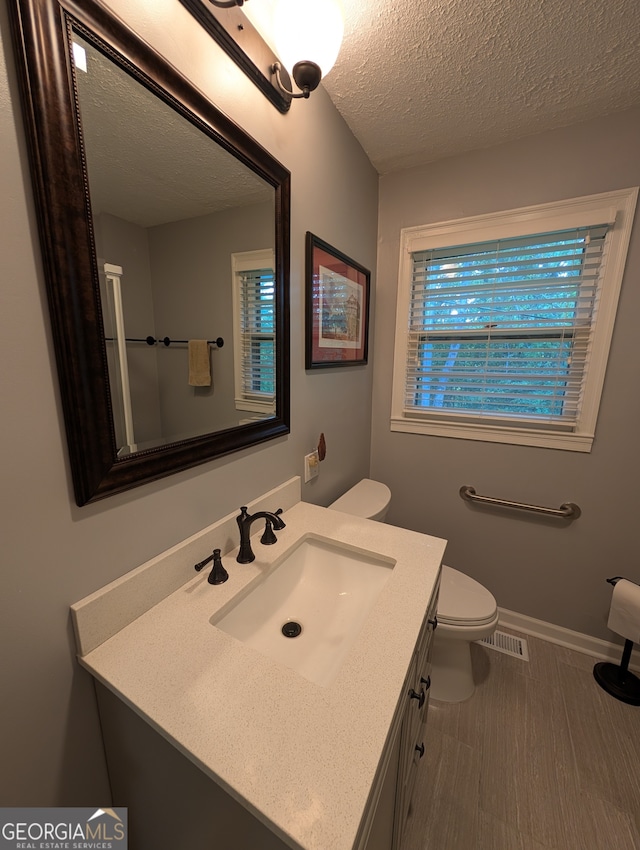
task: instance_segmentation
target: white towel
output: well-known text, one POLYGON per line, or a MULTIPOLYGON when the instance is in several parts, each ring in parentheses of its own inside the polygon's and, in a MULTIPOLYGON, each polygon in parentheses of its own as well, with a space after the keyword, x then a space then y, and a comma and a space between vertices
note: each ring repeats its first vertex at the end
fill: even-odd
POLYGON ((206 339, 204 340, 189 340, 188 344, 189 366, 189 386, 211 386, 210 352, 209 345, 206 339))
POLYGON ((625 638, 636 643, 640 643, 640 585, 621 578, 614 586, 608 623, 608 628, 625 638))

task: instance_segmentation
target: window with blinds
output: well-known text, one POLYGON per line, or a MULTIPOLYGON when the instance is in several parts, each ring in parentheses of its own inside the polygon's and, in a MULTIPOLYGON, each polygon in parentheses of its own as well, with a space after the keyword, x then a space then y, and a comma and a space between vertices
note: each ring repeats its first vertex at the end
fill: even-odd
POLYGON ((402 229, 390 430, 590 452, 593 441, 638 191, 633 188, 453 221, 402 229))
POLYGON ((405 397, 405 409, 522 422, 530 426, 573 428, 578 420, 607 227, 594 227, 413 253, 405 397))
POLYGON ((240 331, 242 339, 242 387, 244 396, 274 397, 275 331, 275 300, 274 275, 272 269, 257 269, 240 273, 240 292, 241 310, 240 331))
POLYGON ((232 255, 234 279, 235 346, 236 406, 241 409, 256 410, 273 409, 275 397, 275 326, 276 308, 273 251, 256 251, 232 255))

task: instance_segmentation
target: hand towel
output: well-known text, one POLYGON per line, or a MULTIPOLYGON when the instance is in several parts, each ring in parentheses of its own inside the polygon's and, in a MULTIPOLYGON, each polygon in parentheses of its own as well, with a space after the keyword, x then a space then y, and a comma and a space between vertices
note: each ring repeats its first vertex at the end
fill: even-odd
POLYGON ((621 578, 614 586, 608 622, 608 628, 625 638, 636 643, 640 643, 640 585, 621 578))
POLYGON ((208 341, 195 339, 188 342, 189 364, 189 386, 211 386, 210 351, 208 341))

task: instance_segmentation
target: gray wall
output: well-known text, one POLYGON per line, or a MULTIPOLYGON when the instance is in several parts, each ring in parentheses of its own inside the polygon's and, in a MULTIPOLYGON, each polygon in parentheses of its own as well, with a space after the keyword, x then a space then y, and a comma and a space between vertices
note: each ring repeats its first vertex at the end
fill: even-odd
POLYGON ((160 347, 158 353, 163 437, 176 437, 231 427, 252 414, 236 410, 234 376, 234 338, 231 259, 231 253, 274 247, 274 204, 268 202, 229 209, 208 215, 149 228, 149 243, 153 281, 156 325, 160 336, 168 335, 178 339, 193 338, 224 339, 224 347, 210 350, 212 381, 211 387, 189 387, 188 382, 188 352, 185 346, 160 347))
POLYGON ((637 547, 638 418, 640 414, 637 347, 640 306, 640 212, 636 215, 594 445, 590 454, 390 432, 389 424, 400 228, 629 187, 640 184, 640 111, 634 111, 469 154, 380 178, 378 277, 371 473, 390 486, 394 495, 388 521, 449 539, 446 561, 486 584, 502 607, 607 640, 615 637, 606 627, 611 588, 604 578, 621 573, 640 581, 637 547), (566 501, 576 502, 583 510, 582 518, 565 528, 556 521, 471 507, 457 496, 460 486, 469 484, 482 494, 555 507, 566 501))
POLYGON ((0 311, 2 427, 2 611, 0 633, 2 660, 0 804, 5 805, 103 805, 109 794, 91 679, 75 662, 68 605, 302 470, 304 454, 316 446, 321 430, 326 434, 328 453, 318 480, 303 488, 304 499, 325 504, 369 471, 372 365, 307 374, 304 369, 304 236, 309 229, 373 270, 376 257, 377 175, 322 88, 308 101, 294 103, 290 113, 283 117, 221 52, 179 2, 147 4, 142 0, 110 0, 109 5, 292 172, 291 285, 292 430, 291 435, 82 508, 76 507, 71 486, 43 274, 6 6, 0 3, 0 250, 2 257, 2 307, 0 311))

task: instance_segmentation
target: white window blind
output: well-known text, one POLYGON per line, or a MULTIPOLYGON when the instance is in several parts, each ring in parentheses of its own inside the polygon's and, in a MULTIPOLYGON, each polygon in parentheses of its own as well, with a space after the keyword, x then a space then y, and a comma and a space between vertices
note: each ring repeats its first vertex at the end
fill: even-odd
POLYGON ((573 429, 578 421, 604 254, 607 224, 591 227, 411 253, 412 271, 409 305, 409 324, 404 411, 448 417, 493 420, 534 427, 573 429))
POLYGON ((638 192, 638 187, 412 227, 402 228, 390 427, 392 431, 587 452, 592 449, 638 192))
POLYGON ((275 395, 275 297, 274 272, 272 268, 258 268, 237 271, 239 290, 240 313, 241 391, 244 399, 253 398, 261 400, 272 400, 275 395))

